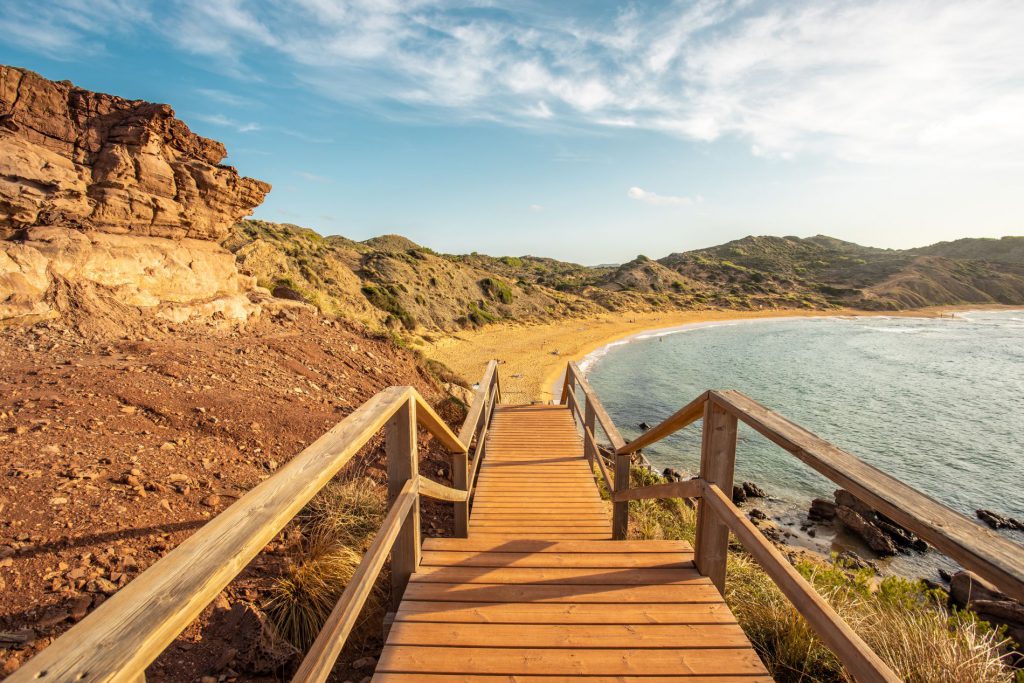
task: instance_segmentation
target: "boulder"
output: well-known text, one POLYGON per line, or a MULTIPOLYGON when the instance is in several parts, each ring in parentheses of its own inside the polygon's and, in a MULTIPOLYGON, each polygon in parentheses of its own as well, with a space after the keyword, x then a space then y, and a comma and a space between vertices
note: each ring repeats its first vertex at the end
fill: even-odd
POLYGON ((732 502, 737 505, 744 503, 747 499, 747 494, 742 486, 734 485, 732 491, 732 502))
POLYGON ((891 538, 856 510, 844 505, 837 505, 836 510, 836 517, 848 528, 862 538, 869 547, 880 555, 895 555, 899 549, 891 538))
POLYGON ((967 570, 962 570, 953 574, 950 580, 950 598, 953 603, 961 607, 965 607, 975 600, 989 601, 1001 601, 1008 598, 992 584, 976 574, 967 570))
POLYGON ((9 238, 22 229, 38 225, 61 225, 83 230, 159 237, 216 240, 226 237, 231 225, 252 212, 271 189, 268 183, 240 176, 233 167, 220 164, 227 154, 222 143, 193 134, 168 105, 134 101, 81 89, 67 82, 53 82, 24 69, 0 65, 0 238, 9 238))
POLYGON ((812 500, 808 513, 808 518, 817 521, 830 520, 834 518, 836 514, 836 505, 834 502, 820 498, 816 498, 812 500))
POLYGON ((663 470, 662 476, 670 483, 675 482, 681 482, 684 478, 682 474, 678 470, 668 467, 663 470))
POLYGON ((751 482, 742 482, 741 486, 745 494, 749 498, 763 498, 767 497, 767 493, 757 485, 751 482))

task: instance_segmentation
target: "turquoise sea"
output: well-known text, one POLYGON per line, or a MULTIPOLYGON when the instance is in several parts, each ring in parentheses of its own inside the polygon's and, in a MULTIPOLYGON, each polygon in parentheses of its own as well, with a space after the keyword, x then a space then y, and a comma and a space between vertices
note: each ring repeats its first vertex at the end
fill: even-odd
MULTIPOLYGON (((584 367, 612 417, 627 439, 641 434, 640 421, 655 424, 707 388, 736 389, 901 480, 971 517, 981 507, 1024 519, 1024 311, 960 313, 951 318, 862 317, 858 318, 804 318, 720 323, 653 332, 602 349, 584 360, 584 367)), ((755 481, 777 499, 768 504, 783 523, 799 525, 800 514, 814 496, 830 497, 836 486, 748 428, 741 426, 737 457, 737 480, 755 481)), ((644 451, 658 469, 671 466, 693 475, 698 469, 700 440, 699 423, 644 451)))

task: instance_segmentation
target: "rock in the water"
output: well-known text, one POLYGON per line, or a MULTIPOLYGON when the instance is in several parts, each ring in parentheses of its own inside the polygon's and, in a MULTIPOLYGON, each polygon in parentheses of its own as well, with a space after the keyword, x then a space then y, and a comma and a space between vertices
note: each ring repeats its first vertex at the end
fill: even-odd
POLYGON ((732 502, 737 505, 744 503, 747 499, 747 495, 743 487, 734 485, 732 492, 732 502))
POLYGON ((979 509, 976 512, 977 517, 994 529, 1003 529, 1024 530, 1024 522, 989 510, 979 509))
POLYGON ((830 520, 834 518, 836 513, 836 503, 820 498, 816 498, 812 500, 808 513, 809 519, 818 521, 825 520, 830 520))
POLYGON ((841 566, 857 569, 874 569, 874 565, 870 562, 866 560, 856 553, 850 550, 845 550, 837 554, 836 559, 841 566))
POLYGON ((836 507, 836 517, 847 527, 863 539, 871 549, 881 555, 893 555, 898 552, 898 548, 893 540, 880 529, 853 508, 842 505, 836 507))
POLYGON ((678 470, 668 467, 663 470, 662 476, 669 482, 678 482, 683 481, 683 476, 678 470))
POLYGON ((992 584, 976 574, 967 570, 961 570, 952 575, 950 582, 950 597, 953 603, 961 607, 965 607, 975 600, 992 601, 1006 600, 1008 598, 992 584))
POLYGON ((638 426, 642 430, 646 431, 650 429, 651 428, 649 424, 645 422, 640 422, 638 426))
POLYGON ((852 509, 862 516, 869 517, 873 515, 875 511, 869 506, 865 504, 858 499, 851 493, 843 489, 838 489, 834 492, 835 504, 838 506, 844 506, 852 509))
POLYGON ((741 487, 743 488, 745 495, 749 498, 762 498, 767 497, 767 493, 753 482, 742 482, 741 487))
POLYGON ((1009 598, 989 582, 970 571, 963 570, 954 574, 951 579, 949 593, 951 602, 960 607, 967 607, 977 613, 980 618, 996 626, 1006 626, 1007 630, 1006 635, 1017 643, 1024 643, 1024 604, 1009 598))
POLYGON ((760 509, 754 508, 747 514, 751 519, 758 520, 763 520, 767 519, 767 515, 762 511, 760 509))

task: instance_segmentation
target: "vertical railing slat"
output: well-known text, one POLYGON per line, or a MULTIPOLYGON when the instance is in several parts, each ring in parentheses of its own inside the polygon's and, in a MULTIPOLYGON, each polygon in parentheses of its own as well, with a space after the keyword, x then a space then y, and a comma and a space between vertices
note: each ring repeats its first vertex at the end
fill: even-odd
MULTIPOLYGON (((396 412, 386 425, 386 452, 387 456, 389 505, 393 505, 407 481, 418 479, 417 432, 415 399, 410 398, 406 404, 396 412)), ((391 558, 392 606, 397 609, 411 575, 417 570, 420 559, 420 524, 419 503, 418 498, 404 523, 392 549, 391 558)))
MULTIPOLYGON (((712 401, 706 401, 704 411, 700 471, 700 478, 710 484, 716 485, 723 491, 732 492, 737 440, 737 417, 712 401)), ((720 592, 724 593, 728 536, 729 530, 724 521, 712 513, 703 497, 698 502, 697 526, 695 545, 695 564, 700 573, 710 578, 720 592)))

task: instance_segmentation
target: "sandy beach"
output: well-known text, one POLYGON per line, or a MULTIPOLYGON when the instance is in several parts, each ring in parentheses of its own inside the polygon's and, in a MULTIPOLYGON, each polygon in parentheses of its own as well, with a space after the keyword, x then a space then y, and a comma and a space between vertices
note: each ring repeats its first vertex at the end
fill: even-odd
POLYGON ((505 400, 518 402, 545 401, 552 399, 550 387, 563 372, 568 361, 579 360, 592 351, 605 345, 642 332, 693 323, 704 322, 802 316, 845 315, 853 312, 843 311, 772 310, 768 311, 676 311, 661 313, 635 313, 609 314, 592 318, 568 320, 546 324, 498 324, 437 339, 421 348, 428 357, 442 362, 470 383, 477 381, 489 360, 496 358, 501 362, 501 379, 505 400))
POLYGON ((577 361, 593 351, 613 342, 641 333, 695 323, 789 317, 854 316, 890 315, 931 317, 958 311, 1011 308, 1015 307, 977 306, 937 307, 896 312, 843 309, 820 311, 801 309, 782 309, 759 311, 714 310, 647 313, 613 313, 591 318, 575 319, 543 324, 497 324, 438 338, 419 347, 428 357, 442 362, 471 384, 479 379, 488 361, 495 358, 500 361, 503 393, 507 402, 549 401, 552 397, 551 387, 562 375, 568 361, 577 361))

